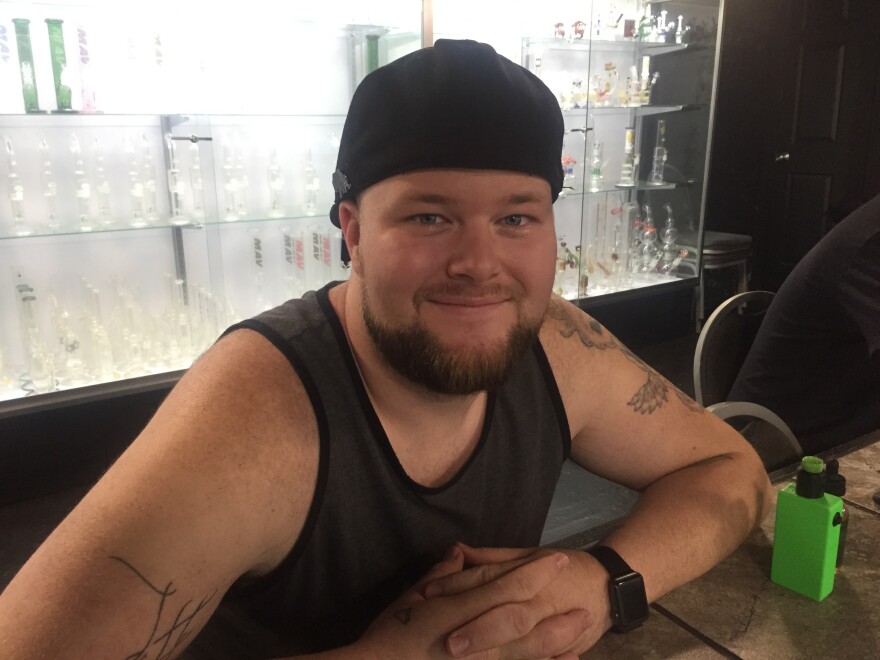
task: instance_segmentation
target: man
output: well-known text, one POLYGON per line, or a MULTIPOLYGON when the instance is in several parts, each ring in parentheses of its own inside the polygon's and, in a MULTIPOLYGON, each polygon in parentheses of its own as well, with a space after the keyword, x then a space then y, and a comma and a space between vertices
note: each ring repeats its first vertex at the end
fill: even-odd
POLYGON ((346 121, 334 181, 336 200, 330 217, 341 226, 351 256, 352 278, 244 322, 216 343, 185 375, 140 436, 31 559, 0 599, 0 633, 5 657, 159 657, 180 652, 216 609, 222 596, 279 642, 265 654, 325 651, 328 657, 379 658, 395 657, 570 658, 591 646, 613 623, 619 630, 637 626, 647 614, 646 603, 706 571, 735 548, 766 513, 767 478, 756 455, 741 437, 651 371, 586 314, 551 294, 555 262, 553 203, 561 188, 562 117, 556 100, 540 80, 483 44, 445 40, 373 72, 357 89, 346 121), (643 491, 635 510, 595 554, 536 548, 563 460, 568 455, 587 469, 643 491), (622 603, 609 600, 610 573, 622 603))
POLYGON ((728 400, 760 403, 777 413, 790 427, 806 453, 817 453, 880 428, 880 199, 879 195, 851 213, 814 246, 788 276, 773 299, 747 357, 728 396, 728 400))

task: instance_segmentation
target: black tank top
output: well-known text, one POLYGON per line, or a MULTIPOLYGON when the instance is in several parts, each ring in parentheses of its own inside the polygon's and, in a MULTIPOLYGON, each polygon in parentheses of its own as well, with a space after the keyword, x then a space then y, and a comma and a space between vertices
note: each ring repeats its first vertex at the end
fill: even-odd
POLYGON ((321 440, 317 487, 304 527, 291 552, 275 570, 251 585, 237 585, 228 597, 286 643, 270 652, 301 653, 337 647, 355 641, 383 609, 438 561, 452 543, 459 540, 476 547, 538 547, 552 496, 570 446, 570 435, 559 391, 541 344, 537 340, 515 369, 505 386, 489 394, 483 429, 475 450, 460 471, 441 487, 425 487, 411 480, 401 467, 367 395, 340 323, 327 297, 332 284, 229 328, 249 328, 262 334, 287 357, 304 385, 315 412, 321 440))

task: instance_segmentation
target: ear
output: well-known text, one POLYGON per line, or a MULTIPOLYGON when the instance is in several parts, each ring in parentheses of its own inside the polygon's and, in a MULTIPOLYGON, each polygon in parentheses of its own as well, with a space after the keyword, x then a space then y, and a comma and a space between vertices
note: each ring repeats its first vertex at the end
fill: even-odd
POLYGON ((351 200, 344 200, 339 203, 338 212, 341 228, 350 256, 353 271, 361 275, 360 246, 360 212, 359 208, 355 202, 351 200))

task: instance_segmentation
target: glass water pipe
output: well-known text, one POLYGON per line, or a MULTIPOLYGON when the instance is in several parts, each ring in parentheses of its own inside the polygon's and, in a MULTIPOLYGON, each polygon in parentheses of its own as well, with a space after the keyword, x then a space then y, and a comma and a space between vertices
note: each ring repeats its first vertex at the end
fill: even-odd
POLYGON ((130 137, 126 136, 124 140, 124 151, 128 161, 129 189, 131 205, 131 212, 129 224, 133 227, 137 228, 146 226, 147 222, 145 217, 144 194, 144 185, 141 176, 141 170, 134 147, 133 143, 130 137))
POLYGON ((79 227, 81 231, 90 231, 94 228, 91 213, 91 186, 86 172, 79 141, 76 134, 71 134, 70 149, 74 164, 75 192, 77 200, 79 227))
POLYGON ((56 231, 61 228, 60 221, 57 214, 57 182, 54 172, 54 165, 51 158, 47 141, 44 137, 40 142, 41 162, 41 175, 43 187, 43 194, 46 201, 46 211, 47 225, 51 231, 56 231))
POLYGON ((662 185, 665 183, 664 178, 664 171, 667 158, 666 139, 666 129, 665 120, 660 119, 657 124, 657 139, 653 157, 652 169, 649 181, 650 185, 662 185))
POLYGON ((167 172, 167 179, 170 196, 171 212, 170 222, 174 225, 183 225, 189 223, 183 212, 183 200, 185 188, 181 175, 177 153, 176 143, 170 134, 165 134, 165 141, 168 156, 169 168, 167 172))
POLYGON ((10 137, 4 137, 4 141, 8 167, 7 172, 7 179, 12 215, 12 234, 19 236, 25 236, 32 233, 32 229, 26 221, 24 215, 24 190, 18 172, 18 168, 14 150, 10 137))

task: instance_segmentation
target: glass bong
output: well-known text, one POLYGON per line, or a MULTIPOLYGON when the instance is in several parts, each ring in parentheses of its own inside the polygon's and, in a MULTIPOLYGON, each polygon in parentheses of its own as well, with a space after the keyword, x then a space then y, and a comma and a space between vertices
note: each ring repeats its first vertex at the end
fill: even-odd
POLYGON ((136 154, 133 143, 130 137, 126 136, 124 140, 124 151, 128 160, 129 190, 129 195, 131 203, 131 214, 129 222, 130 226, 137 228, 145 227, 147 223, 144 210, 144 186, 141 176, 141 171, 136 154))
POLYGON ((224 135, 222 148, 223 152, 223 160, 222 169, 224 197, 225 198, 223 219, 227 221, 234 221, 239 219, 238 210, 240 206, 241 185, 237 177, 234 147, 231 136, 224 135))
POLYGON ((70 141, 70 148, 74 161, 74 172, 76 183, 76 195, 78 206, 78 216, 80 224, 80 230, 85 232, 93 230, 93 226, 90 209, 91 201, 91 186, 86 173, 79 142, 77 136, 73 134, 70 141))
POLYGON ((652 169, 649 180, 649 185, 662 185, 665 183, 664 178, 664 171, 667 158, 667 150, 665 146, 666 136, 666 129, 665 120, 660 119, 657 125, 657 139, 653 158, 652 169))
POLYGON ((314 216, 317 212, 317 195, 320 185, 320 180, 316 175, 316 171, 313 165, 311 149, 308 149, 303 171, 305 199, 304 210, 307 216, 314 216))
POLYGON ((617 184, 618 187, 635 187, 636 181, 639 156, 634 154, 634 128, 627 128, 625 135, 625 146, 619 182, 617 184))
POLYGON ((277 150, 273 148, 270 153, 270 163, 268 169, 268 178, 270 198, 270 203, 268 213, 269 217, 278 218, 284 216, 284 209, 283 200, 285 183, 283 169, 279 161, 277 150))
POLYGON ((203 201, 203 186, 202 171, 200 161, 199 144, 195 138, 189 145, 190 162, 189 175, 192 192, 192 218, 197 221, 205 220, 205 211, 203 201))
POLYGON ((113 223, 110 205, 110 186, 106 176, 103 154, 98 139, 94 137, 93 142, 94 170, 95 175, 97 206, 97 214, 100 222, 103 227, 110 227, 113 223))
POLYGON ((43 138, 40 143, 41 160, 42 162, 41 175, 43 186, 43 193, 46 200, 47 223, 50 230, 53 231, 60 229, 60 223, 57 213, 57 183, 54 172, 54 166, 51 158, 47 141, 43 138))
POLYGON ((641 244, 639 248, 640 254, 640 267, 639 269, 641 273, 650 273, 654 271, 660 258, 660 253, 656 244, 657 238, 657 232, 652 215, 652 211, 649 205, 645 204, 643 208, 645 215, 641 238, 641 244))
POLYGON ((171 212, 170 222, 174 225, 183 225, 189 223, 183 212, 183 198, 185 189, 185 185, 181 175, 175 142, 171 134, 165 134, 166 151, 168 155, 168 159, 169 167, 167 171, 167 179, 170 196, 171 212))
POLYGON ((665 275, 673 275, 676 269, 681 262, 683 258, 687 256, 688 251, 684 249, 680 249, 677 243, 678 232, 674 226, 674 222, 673 213, 671 205, 667 204, 663 206, 667 214, 667 218, 662 237, 663 244, 660 250, 660 258, 658 266, 658 271, 665 275))
POLYGON ((31 234, 32 230, 29 226, 24 217, 23 204, 24 206, 24 189, 19 178, 17 163, 12 143, 9 137, 4 138, 8 164, 8 170, 7 177, 12 214, 13 234, 17 236, 25 236, 31 234))
POLYGON ((142 160, 143 174, 143 189, 144 217, 148 224, 155 222, 159 218, 158 207, 156 173, 156 169, 153 161, 151 149, 146 134, 141 134, 141 141, 142 160))
POLYGON ((603 183, 603 170, 604 166, 603 157, 603 147, 601 142, 595 142, 592 147, 591 151, 590 168, 590 176, 589 183, 590 191, 595 192, 601 190, 603 183))

